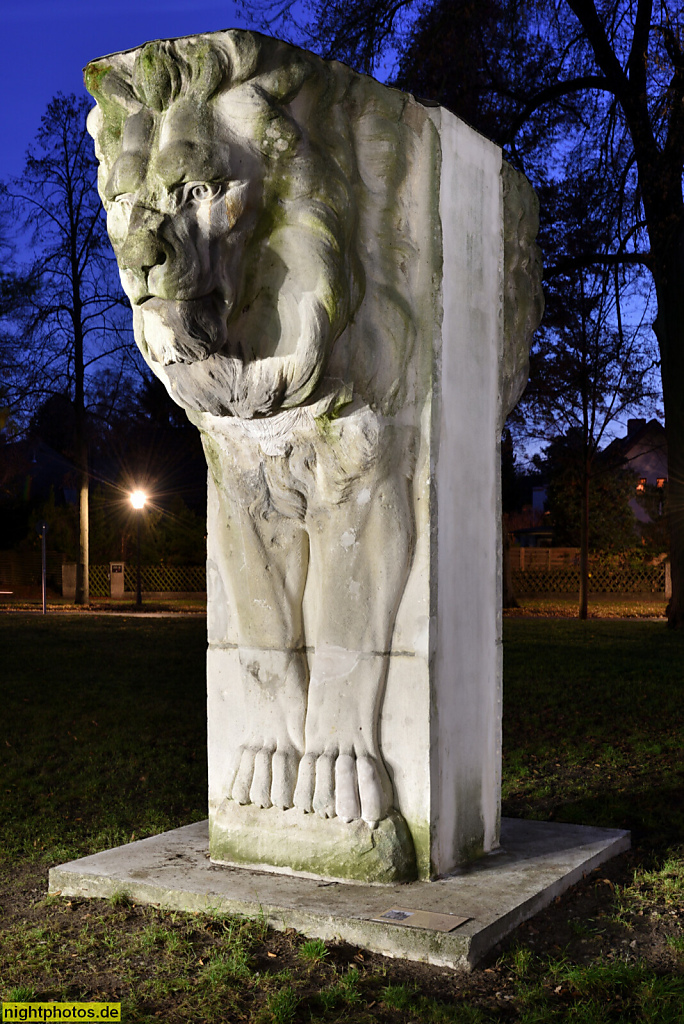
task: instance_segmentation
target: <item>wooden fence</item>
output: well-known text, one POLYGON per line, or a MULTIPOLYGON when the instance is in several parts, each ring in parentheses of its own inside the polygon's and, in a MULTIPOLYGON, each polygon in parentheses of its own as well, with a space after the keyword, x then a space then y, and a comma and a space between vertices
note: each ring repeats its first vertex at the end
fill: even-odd
MULTIPOLYGON (((589 574, 589 592, 595 594, 631 594, 636 593, 665 594, 666 565, 662 564, 658 566, 624 570, 602 567, 592 567, 589 574)), ((572 569, 527 569, 512 571, 512 583, 515 594, 521 596, 548 594, 579 593, 579 571, 572 569)))
POLYGON ((510 547, 510 562, 512 571, 551 570, 579 567, 579 548, 540 548, 510 547))
MULTIPOLYGON (((206 593, 206 566, 185 566, 141 565, 141 587, 144 592, 167 593, 206 593)), ((108 597, 110 592, 109 565, 91 565, 89 571, 89 588, 92 597, 108 597)), ((134 563, 126 562, 124 569, 124 591, 135 592, 137 583, 137 569, 134 563)))

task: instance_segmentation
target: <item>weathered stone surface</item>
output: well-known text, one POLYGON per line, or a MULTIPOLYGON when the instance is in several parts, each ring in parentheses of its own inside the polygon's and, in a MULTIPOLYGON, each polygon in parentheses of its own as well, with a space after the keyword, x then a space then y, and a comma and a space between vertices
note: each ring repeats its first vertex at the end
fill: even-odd
POLYGON ((541 312, 535 200, 524 178, 503 167, 500 150, 450 114, 313 55, 251 32, 230 31, 155 43, 95 61, 86 68, 86 83, 98 102, 89 122, 100 162, 100 189, 142 356, 201 431, 209 469, 209 791, 213 857, 285 864, 319 874, 336 844, 339 864, 350 865, 358 837, 379 828, 371 877, 403 877, 413 862, 420 878, 434 877, 498 845, 501 677, 499 601, 499 435, 504 416, 524 385, 528 341, 541 312))
POLYGON ((296 808, 285 810, 273 807, 266 809, 250 806, 239 806, 234 800, 226 799, 213 816, 210 825, 210 845, 213 862, 236 866, 243 865, 259 868, 263 866, 279 868, 289 873, 333 880, 353 880, 374 883, 402 882, 416 878, 416 868, 412 842, 402 817, 392 811, 373 828, 360 818, 348 824, 338 817, 327 819, 307 814, 296 808))

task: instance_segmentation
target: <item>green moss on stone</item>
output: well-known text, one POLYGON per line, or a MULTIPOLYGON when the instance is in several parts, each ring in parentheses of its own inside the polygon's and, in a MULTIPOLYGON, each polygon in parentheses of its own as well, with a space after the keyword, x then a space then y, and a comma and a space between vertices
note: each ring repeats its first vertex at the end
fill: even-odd
POLYGON ((400 815, 394 812, 373 830, 361 820, 348 824, 337 818, 324 819, 292 809, 288 811, 241 806, 227 799, 215 815, 210 817, 210 855, 212 860, 219 863, 272 866, 332 879, 346 879, 369 883, 390 883, 413 880, 417 877, 413 843, 406 824, 400 815))
POLYGON ((222 475, 220 449, 213 437, 205 431, 201 431, 201 438, 205 456, 209 470, 214 480, 218 483, 222 479, 222 475))
POLYGON ((89 93, 97 100, 101 91, 101 87, 104 79, 111 69, 111 66, 105 63, 98 62, 88 64, 84 71, 84 84, 89 93))
POLYGON ((110 64, 95 62, 86 67, 84 74, 84 83, 87 89, 95 99, 102 113, 103 119, 103 126, 98 139, 98 143, 103 155, 106 165, 110 165, 116 157, 123 133, 124 126, 128 113, 118 102, 109 95, 104 84, 108 75, 116 73, 110 64))
POLYGON ((431 848, 430 839, 430 830, 428 822, 410 822, 409 826, 414 848, 417 868, 417 877, 421 880, 430 880, 433 876, 430 855, 431 848))
POLYGON ((465 865, 481 859, 484 855, 484 848, 482 836, 478 836, 469 840, 464 840, 461 845, 459 853, 459 865, 465 865))

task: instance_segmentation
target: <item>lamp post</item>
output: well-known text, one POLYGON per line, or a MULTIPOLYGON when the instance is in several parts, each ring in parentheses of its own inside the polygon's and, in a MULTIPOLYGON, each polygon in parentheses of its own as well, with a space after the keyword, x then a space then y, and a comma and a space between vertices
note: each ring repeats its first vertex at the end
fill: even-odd
POLYGON ((48 525, 46 521, 42 520, 36 524, 36 530, 41 538, 42 572, 42 613, 45 615, 47 611, 47 597, 46 574, 46 534, 48 529, 48 525))
POLYGON ((141 607, 142 603, 141 576, 141 532, 142 512, 147 500, 147 496, 143 491, 138 489, 131 493, 130 497, 131 503, 134 509, 138 510, 137 523, 137 575, 136 598, 136 605, 141 607))

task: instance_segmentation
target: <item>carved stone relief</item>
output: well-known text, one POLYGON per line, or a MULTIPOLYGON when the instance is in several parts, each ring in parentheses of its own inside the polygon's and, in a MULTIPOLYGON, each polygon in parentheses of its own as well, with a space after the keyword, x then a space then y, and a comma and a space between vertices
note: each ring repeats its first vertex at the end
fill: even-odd
MULTIPOLYGON (((200 430, 209 467, 210 815, 214 859, 377 881, 408 877, 416 870, 417 829, 405 821, 380 743, 383 701, 399 606, 430 527, 430 466, 436 455, 431 419, 439 372, 441 308, 440 135, 433 116, 412 98, 283 43, 250 32, 230 31, 149 44, 90 63, 85 84, 98 102, 88 119, 100 164, 99 186, 124 288, 131 302, 136 341, 148 365, 200 430)), ((504 287, 505 353, 496 357, 505 404, 514 404, 524 384, 528 339, 540 315, 533 200, 525 180, 510 173, 502 195, 515 192, 515 211, 506 218, 505 255, 516 292, 528 294, 522 315, 504 287)))

